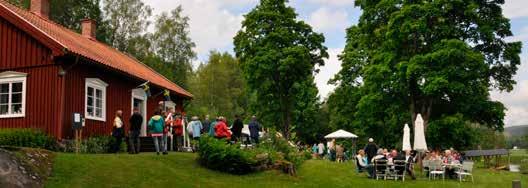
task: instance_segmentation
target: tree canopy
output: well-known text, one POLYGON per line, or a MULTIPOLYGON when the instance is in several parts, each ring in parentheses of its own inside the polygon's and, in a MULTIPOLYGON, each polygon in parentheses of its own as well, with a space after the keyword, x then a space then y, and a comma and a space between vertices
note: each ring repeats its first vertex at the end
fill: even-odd
POLYGON ((191 102, 188 111, 190 114, 199 115, 224 116, 228 118, 232 118, 236 115, 247 115, 249 99, 246 89, 245 81, 238 60, 231 55, 227 53, 211 52, 208 61, 198 67, 190 82, 190 90, 193 94, 194 98, 191 102))
POLYGON ((501 6, 505 1, 463 0, 450 1, 446 0, 425 1, 403 0, 357 0, 355 5, 363 10, 358 24, 350 27, 347 31, 347 44, 340 58, 343 62, 341 70, 332 82, 338 85, 338 90, 328 99, 332 107, 347 106, 354 109, 341 110, 330 120, 334 123, 344 122, 347 126, 360 128, 362 133, 379 138, 384 144, 393 145, 398 142, 400 137, 396 136, 388 137, 392 133, 400 133, 404 123, 412 123, 419 112, 424 118, 426 131, 449 129, 454 132, 453 122, 458 125, 474 123, 502 131, 505 107, 499 102, 490 100, 489 91, 493 89, 511 91, 515 82, 513 78, 520 62, 521 42, 506 42, 505 37, 512 36, 509 20, 503 16, 501 6))
POLYGON ((315 66, 324 64, 323 58, 328 57, 327 48, 323 46, 324 38, 322 34, 315 33, 309 25, 298 19, 294 9, 286 5, 287 0, 261 0, 257 6, 244 16, 241 29, 234 38, 235 51, 236 55, 241 61, 242 69, 250 91, 254 94, 256 98, 254 106, 260 117, 272 125, 278 126, 287 139, 290 135, 291 125, 294 118, 294 112, 297 108, 296 103, 302 95, 303 88, 312 84, 315 66), (305 84, 308 79, 311 83, 305 84))

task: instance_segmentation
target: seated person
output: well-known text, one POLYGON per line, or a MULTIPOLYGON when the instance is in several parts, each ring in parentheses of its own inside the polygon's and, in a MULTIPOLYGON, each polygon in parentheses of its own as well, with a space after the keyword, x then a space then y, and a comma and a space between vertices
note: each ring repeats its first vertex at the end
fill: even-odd
MULTIPOLYGON (((413 180, 417 179, 416 178, 414 174, 413 167, 414 160, 414 156, 412 155, 410 150, 406 150, 405 153, 405 155, 399 155, 393 159, 396 160, 405 161, 405 172, 410 175, 413 180)), ((399 175, 403 174, 404 169, 401 167, 396 167, 396 169, 399 175)))
POLYGON ((365 156, 365 152, 362 148, 360 151, 359 149, 358 155, 356 157, 356 164, 358 171, 359 172, 363 172, 364 169, 367 168, 368 164, 367 163, 367 157, 365 156))
POLYGON ((371 178, 375 176, 375 171, 385 171, 386 167, 387 166, 377 166, 375 170, 375 161, 378 160, 387 160, 383 152, 383 149, 378 149, 377 154, 377 155, 372 158, 371 163, 367 166, 367 170, 369 174, 369 178, 371 178))

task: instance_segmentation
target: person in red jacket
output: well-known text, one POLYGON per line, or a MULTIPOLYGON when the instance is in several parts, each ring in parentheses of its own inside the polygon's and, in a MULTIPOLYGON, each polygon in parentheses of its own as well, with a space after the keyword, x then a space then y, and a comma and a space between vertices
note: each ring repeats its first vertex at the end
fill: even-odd
POLYGON ((182 119, 181 114, 177 114, 173 121, 173 133, 174 139, 176 143, 177 151, 183 151, 183 123, 182 119))
POLYGON ((223 138, 227 138, 228 141, 231 137, 231 131, 230 133, 226 123, 226 119, 224 117, 220 117, 220 120, 215 127, 215 134, 216 138, 222 139, 223 138))

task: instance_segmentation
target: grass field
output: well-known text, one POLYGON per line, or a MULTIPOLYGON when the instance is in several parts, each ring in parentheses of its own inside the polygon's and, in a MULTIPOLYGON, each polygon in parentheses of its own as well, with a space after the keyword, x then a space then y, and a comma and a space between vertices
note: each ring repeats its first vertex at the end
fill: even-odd
POLYGON ((511 181, 519 178, 524 186, 528 186, 528 176, 515 173, 482 169, 475 169, 475 183, 467 182, 460 183, 454 180, 445 180, 429 181, 422 176, 416 181, 409 180, 404 182, 399 182, 367 179, 365 174, 357 174, 352 163, 338 164, 320 160, 310 160, 306 162, 299 168, 297 177, 288 176, 276 171, 270 171, 241 176, 231 175, 209 170, 198 165, 195 159, 196 155, 188 153, 172 153, 167 156, 157 156, 151 153, 136 155, 119 154, 81 155, 58 153, 54 165, 53 174, 48 180, 45 187, 183 187, 309 187, 366 187, 370 188, 381 187, 415 187, 419 188, 432 187, 485 187, 494 188, 511 187, 511 181))

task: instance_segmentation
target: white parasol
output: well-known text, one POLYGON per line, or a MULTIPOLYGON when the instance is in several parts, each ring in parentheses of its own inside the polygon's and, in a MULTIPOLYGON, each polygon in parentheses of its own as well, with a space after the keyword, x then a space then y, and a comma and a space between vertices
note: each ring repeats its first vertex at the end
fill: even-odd
POLYGON ((427 150, 427 146, 425 138, 424 127, 424 122, 422 118, 421 114, 417 114, 417 116, 414 125, 414 149, 419 151, 423 151, 427 150))
POLYGON ((403 140, 402 144, 403 142, 402 149, 403 151, 412 150, 412 148, 410 142, 410 129, 408 125, 409 124, 405 124, 404 129, 403 140))

